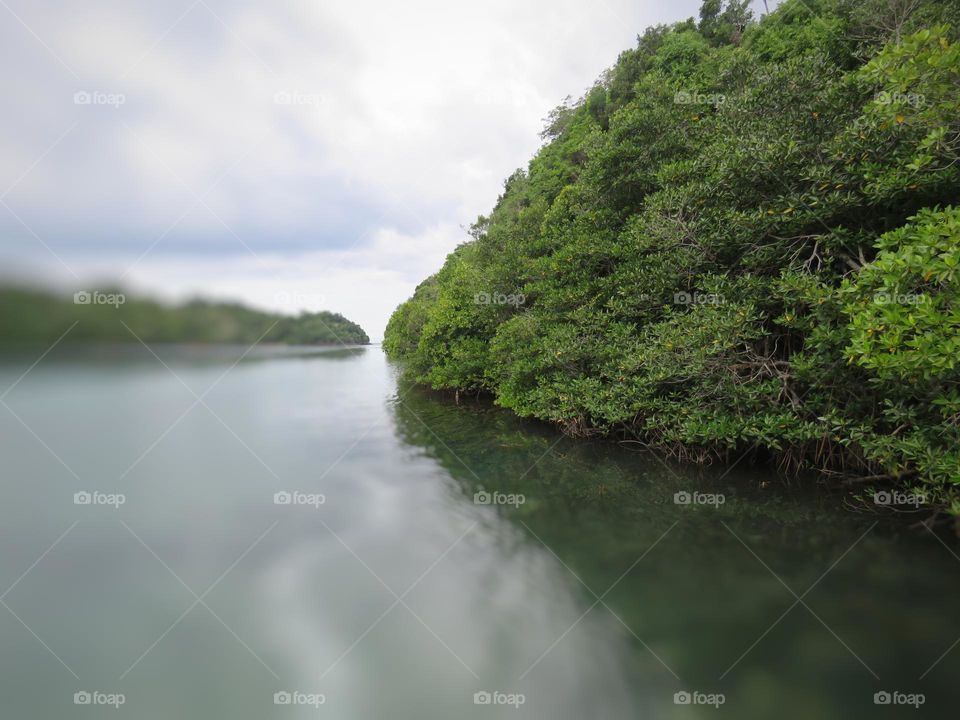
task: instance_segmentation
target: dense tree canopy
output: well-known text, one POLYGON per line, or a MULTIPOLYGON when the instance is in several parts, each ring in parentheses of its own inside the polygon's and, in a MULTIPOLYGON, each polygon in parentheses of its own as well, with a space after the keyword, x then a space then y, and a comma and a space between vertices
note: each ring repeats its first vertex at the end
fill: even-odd
POLYGON ((811 468, 914 485, 960 514, 960 269, 960 44, 955 44, 960 5, 956 0, 790 0, 756 22, 744 3, 707 0, 697 20, 648 29, 579 102, 561 105, 546 121, 545 144, 526 168, 511 175, 493 211, 473 225, 472 234, 390 319, 383 346, 416 380, 440 388, 485 392, 516 413, 555 422, 570 433, 612 433, 696 459, 730 458, 749 451, 774 458, 785 469, 811 468))

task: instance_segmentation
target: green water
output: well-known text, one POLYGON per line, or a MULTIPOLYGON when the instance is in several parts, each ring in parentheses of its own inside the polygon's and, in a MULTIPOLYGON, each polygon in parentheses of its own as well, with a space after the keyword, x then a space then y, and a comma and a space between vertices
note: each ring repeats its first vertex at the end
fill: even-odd
POLYGON ((603 443, 574 442, 483 404, 453 402, 401 384, 377 347, 330 351, 258 348, 238 362, 242 348, 159 347, 160 361, 142 349, 56 350, 23 376, 40 352, 6 355, 0 367, 0 462, 4 487, 0 507, 0 698, 4 717, 59 720, 65 717, 256 719, 269 718, 784 718, 946 717, 956 707, 960 644, 937 662, 960 636, 957 608, 960 570, 957 547, 894 517, 844 509, 843 498, 806 483, 784 484, 768 471, 741 466, 694 471, 603 443), (923 707, 874 705, 877 691, 924 693, 923 707), (673 496, 680 491, 723 494, 723 505, 678 505, 673 496), (74 494, 82 491, 123 495, 124 504, 75 504, 74 494), (680 691, 723 695, 722 706, 674 703, 680 691), (98 692, 95 703, 122 695, 122 706, 74 704, 76 692, 98 692), (298 491, 316 504, 275 504, 274 493, 298 491), (491 494, 523 504, 478 504, 481 490, 491 494), (489 692, 511 704, 474 704, 477 692, 489 692))

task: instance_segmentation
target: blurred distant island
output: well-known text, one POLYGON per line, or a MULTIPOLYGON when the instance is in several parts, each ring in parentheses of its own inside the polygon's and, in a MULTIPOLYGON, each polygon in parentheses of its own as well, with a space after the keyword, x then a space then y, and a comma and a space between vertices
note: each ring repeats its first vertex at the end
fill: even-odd
POLYGON ((369 337, 360 326, 339 314, 326 311, 289 316, 256 310, 234 303, 215 302, 199 299, 173 306, 147 299, 131 297, 117 289, 98 291, 83 290, 67 295, 45 290, 9 286, 0 288, 0 343, 9 344, 54 342, 70 328, 69 340, 92 342, 136 342, 140 340, 147 343, 279 343, 293 345, 369 344, 369 337))

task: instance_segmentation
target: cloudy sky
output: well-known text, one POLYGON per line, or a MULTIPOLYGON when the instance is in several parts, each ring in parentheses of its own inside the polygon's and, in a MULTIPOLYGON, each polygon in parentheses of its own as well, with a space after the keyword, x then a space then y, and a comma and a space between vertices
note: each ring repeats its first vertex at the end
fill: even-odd
POLYGON ((401 3, 384 0, 85 0, 0 0, 0 104, 0 272, 7 277, 40 279, 78 290, 117 279, 131 289, 170 299, 199 294, 278 310, 331 309, 361 323, 378 340, 391 310, 467 236, 462 228, 492 207, 506 177, 537 150, 542 118, 568 94, 578 98, 646 26, 695 15, 699 1, 599 0, 410 0, 401 3))

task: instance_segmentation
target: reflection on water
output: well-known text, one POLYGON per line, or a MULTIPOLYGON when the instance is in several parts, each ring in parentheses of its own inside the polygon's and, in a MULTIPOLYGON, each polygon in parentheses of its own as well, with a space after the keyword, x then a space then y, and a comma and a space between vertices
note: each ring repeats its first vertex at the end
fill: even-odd
POLYGON ((873 694, 880 690, 926 693, 922 709, 884 708, 911 717, 941 717, 953 703, 951 677, 960 667, 960 650, 920 677, 960 634, 954 617, 960 565, 933 536, 838 509, 837 498, 742 467, 695 472, 601 443, 575 443, 486 405, 452 403, 398 382, 377 347, 336 350, 258 348, 240 360, 244 349, 158 346, 157 357, 137 349, 57 350, 20 379, 39 353, 7 356, 0 366, 0 388, 11 388, 0 408, 0 450, 4 468, 0 536, 0 688, 6 717, 102 716, 105 710, 74 705, 75 691, 122 693, 126 702, 113 714, 138 718, 390 718, 876 717, 873 694), (722 708, 674 704, 674 692, 724 693, 722 708), (721 506, 674 504, 675 492, 723 494, 721 506), (521 706, 473 704, 478 691, 518 695, 521 706), (80 491, 124 496, 123 505, 73 504, 80 491), (276 705, 277 692, 300 692, 294 703, 322 693, 323 705, 276 705), (477 504, 478 492, 523 499, 521 505, 477 504), (291 504, 274 504, 278 492, 293 493, 291 504))

